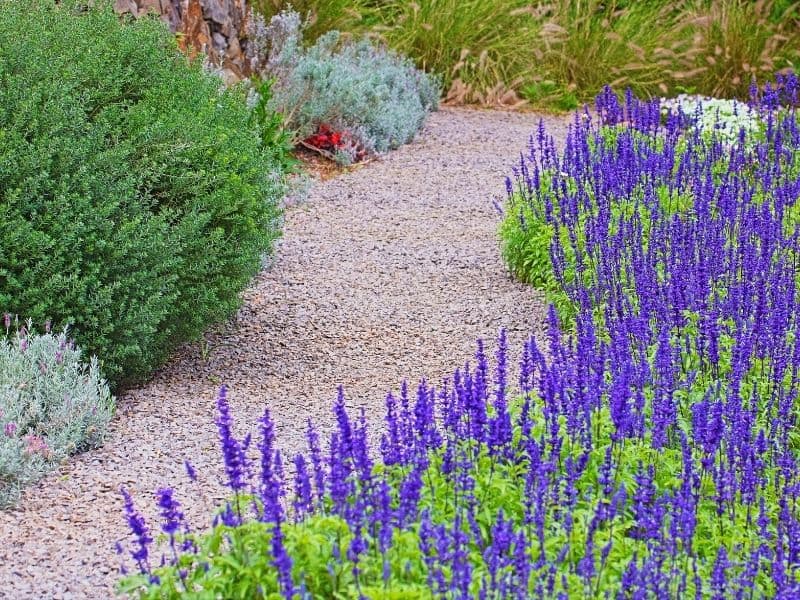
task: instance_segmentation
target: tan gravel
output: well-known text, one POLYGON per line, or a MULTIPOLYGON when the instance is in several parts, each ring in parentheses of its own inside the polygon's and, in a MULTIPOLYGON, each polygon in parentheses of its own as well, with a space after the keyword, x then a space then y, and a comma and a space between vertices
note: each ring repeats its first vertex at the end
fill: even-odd
MULTIPOLYGON (((206 343, 187 346, 149 384, 122 397, 105 447, 75 458, 25 492, 17 508, 0 513, 0 598, 110 598, 120 562, 112 547, 127 535, 118 488, 128 487, 146 514, 153 515, 153 491, 161 485, 174 485, 196 523, 207 521, 207 507, 222 494, 214 410, 217 385, 227 382, 238 432, 255 431, 257 418, 268 406, 276 422, 280 446, 291 453, 304 447, 303 429, 309 416, 326 428, 337 384, 344 384, 349 406, 366 408, 370 419, 381 419, 384 395, 406 378, 415 383, 421 377, 437 382, 473 355, 476 337, 493 340, 499 328, 507 328, 512 349, 545 321, 541 295, 509 278, 500 259, 496 234, 498 217, 491 198, 503 196, 503 178, 540 119, 532 114, 446 109, 432 116, 417 141, 375 162, 315 186, 308 201, 287 211, 284 235, 273 266, 258 276, 245 294, 244 306, 232 322, 207 335, 206 343), (181 465, 186 457, 199 469, 201 486, 189 483, 181 465)), ((561 137, 566 121, 545 117, 548 130, 561 137)))

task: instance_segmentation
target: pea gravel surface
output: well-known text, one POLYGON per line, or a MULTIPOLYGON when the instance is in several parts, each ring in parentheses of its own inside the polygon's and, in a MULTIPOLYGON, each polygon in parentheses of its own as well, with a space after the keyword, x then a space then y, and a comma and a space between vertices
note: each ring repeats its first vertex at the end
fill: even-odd
MULTIPOLYGON (((450 108, 432 115, 416 141, 374 162, 315 185, 307 201, 286 209, 284 233, 271 266, 255 278, 236 317, 207 335, 204 342, 183 347, 151 382, 120 397, 108 439, 102 448, 72 458, 53 473, 25 491, 17 507, 0 512, 0 598, 112 598, 121 559, 114 544, 128 540, 119 488, 127 488, 147 518, 155 517, 154 491, 172 485, 190 520, 199 527, 209 524, 210 509, 224 497, 214 402, 220 383, 227 383, 237 434, 257 433, 257 420, 268 407, 275 421, 279 447, 290 457, 305 449, 305 423, 311 417, 326 435, 332 424, 331 409, 338 385, 343 385, 350 410, 364 408, 368 419, 381 427, 385 394, 407 380, 414 385, 421 378, 436 384, 474 355, 476 338, 484 338, 491 352, 499 329, 506 328, 513 357, 524 339, 542 329, 546 313, 542 295, 510 278, 501 260, 496 230, 500 218, 491 200, 504 197, 503 180, 541 118, 535 114, 450 108), (198 472, 198 483, 190 482, 184 471, 183 460, 190 460, 198 472)), ((549 133, 562 140, 567 122, 558 117, 543 117, 549 133)))

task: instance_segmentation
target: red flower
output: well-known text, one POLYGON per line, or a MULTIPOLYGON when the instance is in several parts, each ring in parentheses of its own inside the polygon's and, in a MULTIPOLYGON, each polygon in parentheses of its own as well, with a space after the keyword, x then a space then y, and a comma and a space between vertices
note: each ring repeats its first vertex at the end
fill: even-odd
POLYGON ((366 151, 362 148, 348 131, 336 131, 329 124, 322 124, 318 125, 316 133, 305 139, 304 142, 308 145, 321 150, 332 152, 343 149, 344 147, 349 146, 354 150, 354 158, 356 162, 363 160, 366 156, 366 151))

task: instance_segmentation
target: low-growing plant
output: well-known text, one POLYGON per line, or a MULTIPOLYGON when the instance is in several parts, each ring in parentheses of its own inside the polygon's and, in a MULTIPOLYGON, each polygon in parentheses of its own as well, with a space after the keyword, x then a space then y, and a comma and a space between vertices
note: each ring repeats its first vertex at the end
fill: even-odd
POLYGON ((301 19, 297 13, 284 12, 272 18, 269 27, 262 29, 255 27, 253 31, 261 31, 258 45, 262 48, 264 76, 273 78, 271 108, 285 115, 287 126, 295 132, 298 141, 317 133, 321 125, 350 133, 356 143, 339 151, 337 157, 343 162, 354 161, 360 149, 369 153, 384 152, 410 141, 422 125, 428 113, 437 108, 440 89, 436 79, 416 69, 407 59, 366 39, 356 41, 343 39, 337 31, 328 32, 307 49, 302 46, 301 19))
POLYGON ((669 118, 670 110, 674 113, 681 112, 692 125, 698 128, 702 135, 715 136, 729 143, 737 141, 743 128, 748 139, 756 139, 754 134, 765 131, 766 125, 760 114, 745 102, 734 100, 695 96, 680 95, 675 98, 665 100, 660 104, 662 113, 665 118, 669 118))
POLYGON ((358 143, 348 131, 336 131, 332 129, 326 124, 321 124, 314 134, 303 140, 303 144, 326 154, 339 162, 349 162, 362 160, 366 155, 365 149, 360 148, 358 143))
POLYGON ((242 89, 221 90, 220 81, 180 55, 165 24, 154 18, 121 21, 108 2, 93 3, 47 0, 0 2, 0 202, 0 307, 43 323, 48 318, 59 328, 67 325, 86 354, 97 356, 101 369, 113 387, 145 379, 178 344, 197 338, 209 323, 225 319, 239 306, 241 292, 258 270, 279 230, 277 202, 283 190, 279 153, 264 148, 254 122, 242 89))
POLYGON ((0 507, 8 506, 16 500, 22 487, 36 480, 68 456, 100 445, 114 409, 114 401, 93 357, 87 363, 80 350, 67 336, 66 330, 59 334, 50 333, 48 323, 45 334, 36 334, 30 321, 21 326, 6 313, 2 326, 5 334, 0 339, 0 458, 0 507))

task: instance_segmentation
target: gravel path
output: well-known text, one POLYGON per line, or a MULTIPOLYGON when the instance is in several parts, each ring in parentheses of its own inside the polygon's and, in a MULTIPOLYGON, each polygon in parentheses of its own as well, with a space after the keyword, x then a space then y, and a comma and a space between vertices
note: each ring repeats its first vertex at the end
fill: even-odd
MULTIPOLYGON (((106 446, 73 459, 25 493, 18 508, 0 513, 0 598, 110 598, 119 561, 112 546, 126 536, 118 488, 128 487, 145 514, 153 515, 153 491, 162 485, 174 485, 196 524, 208 515, 200 510, 222 496, 213 403, 219 383, 227 382, 239 432, 255 431, 257 418, 268 406, 276 422, 280 447, 292 453, 303 448, 304 423, 311 416, 326 429, 337 384, 344 384, 350 407, 365 407, 370 418, 381 419, 384 395, 404 379, 438 381, 473 355, 476 337, 493 340, 500 326, 507 328, 512 350, 545 320, 541 296, 509 278, 500 260, 496 236, 497 216, 490 199, 503 195, 503 177, 540 119, 532 114, 446 109, 433 115, 418 140, 381 160, 315 186, 307 203, 287 210, 284 236, 273 267, 256 278, 236 319, 208 337, 205 352, 199 343, 183 349, 153 381, 121 398, 106 446), (200 472, 200 486, 189 483, 181 465, 188 457, 200 472)), ((553 118, 546 123, 551 132, 561 137, 565 121, 553 118)))

